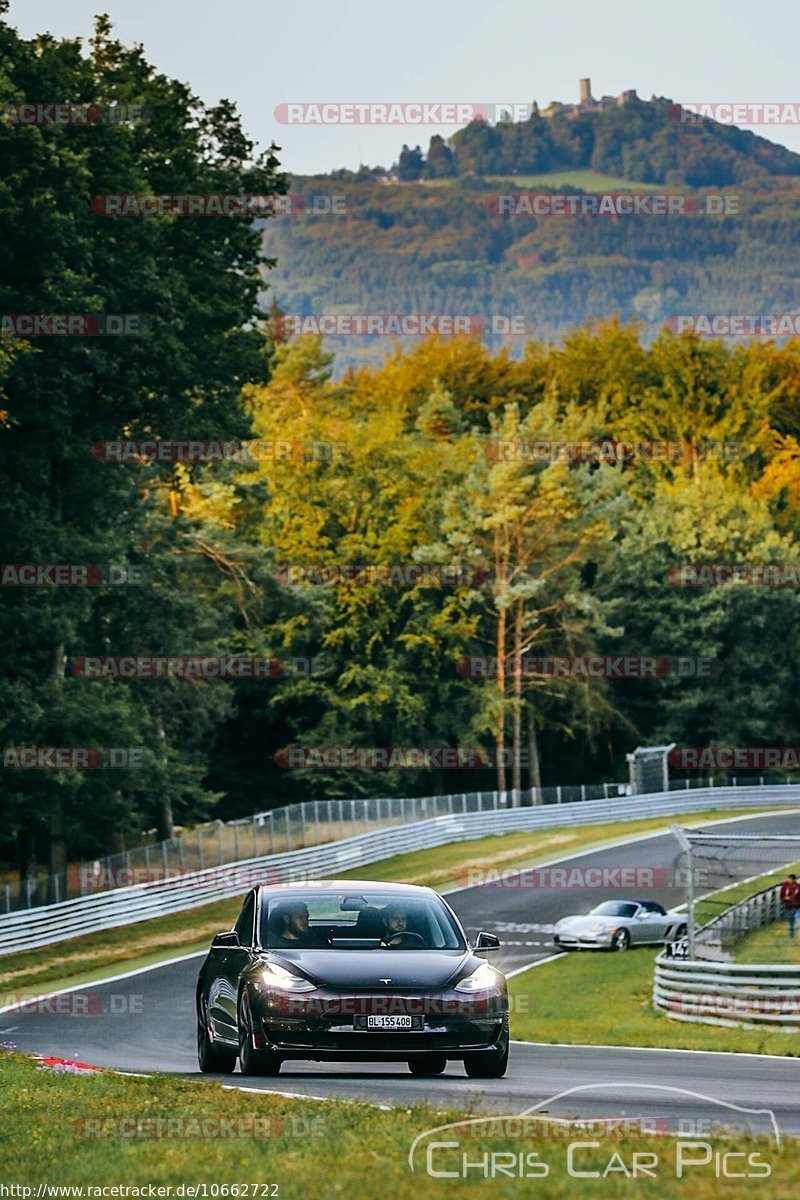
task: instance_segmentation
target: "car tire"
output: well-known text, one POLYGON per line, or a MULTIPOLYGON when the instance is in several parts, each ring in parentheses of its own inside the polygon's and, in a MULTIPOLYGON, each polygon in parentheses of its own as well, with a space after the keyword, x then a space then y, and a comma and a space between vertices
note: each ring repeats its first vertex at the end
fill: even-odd
POLYGON ((465 1056, 464 1063, 467 1076, 471 1078, 500 1078, 505 1076, 507 1070, 509 1054, 509 1037, 506 1032, 499 1046, 491 1050, 476 1052, 465 1056))
POLYGON ((241 1074, 248 1076, 266 1076, 279 1074, 282 1063, 280 1054, 253 1048, 253 1026, 249 999, 246 990, 240 996, 238 1011, 239 1049, 238 1055, 241 1074))
POLYGON ((631 936, 628 929, 623 928, 618 930, 613 939, 611 945, 611 949, 620 952, 624 952, 631 948, 631 936))
POLYGON ((199 1069, 202 1073, 221 1074, 228 1074, 233 1072, 237 1059, 237 1052, 212 1041, 208 1031, 208 1022, 204 1000, 198 1000, 197 1023, 197 1052, 199 1069))
POLYGON ((688 930, 686 924, 678 926, 674 938, 675 941, 679 941, 687 936, 688 930))
POLYGON ((428 1055, 414 1058, 408 1060, 409 1069, 412 1075, 419 1076, 427 1076, 440 1075, 446 1070, 447 1060, 444 1055, 428 1055))

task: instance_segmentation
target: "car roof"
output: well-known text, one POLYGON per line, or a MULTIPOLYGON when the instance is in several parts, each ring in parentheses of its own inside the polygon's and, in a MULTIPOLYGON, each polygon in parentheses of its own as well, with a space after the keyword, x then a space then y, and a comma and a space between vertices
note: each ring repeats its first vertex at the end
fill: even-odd
POLYGON ((340 880, 316 880, 295 881, 282 884, 256 884, 258 892, 280 895, 295 891, 300 892, 309 890, 338 892, 343 891, 356 892, 362 889, 379 890, 385 893, 404 895, 436 895, 433 889, 419 885, 371 880, 356 880, 352 879, 340 880))

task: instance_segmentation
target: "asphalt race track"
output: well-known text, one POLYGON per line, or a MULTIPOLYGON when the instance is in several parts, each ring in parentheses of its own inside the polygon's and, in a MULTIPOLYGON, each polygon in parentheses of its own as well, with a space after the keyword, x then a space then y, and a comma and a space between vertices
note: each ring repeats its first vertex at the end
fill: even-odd
MULTIPOLYGON (((551 1115, 577 1117, 656 1117, 676 1131, 681 1121, 703 1120, 769 1132, 768 1116, 749 1117, 723 1104, 771 1110, 781 1131, 800 1133, 800 1060, 712 1053, 514 1043, 505 1080, 468 1080, 460 1063, 451 1063, 444 1075, 429 1079, 412 1077, 404 1064, 349 1064, 287 1063, 277 1079, 244 1079, 237 1074, 224 1078, 237 1086, 319 1097, 360 1098, 391 1105, 424 1101, 455 1107, 479 1095, 484 1109, 515 1114, 542 1104, 551 1115)), ((63 1057, 131 1072, 160 1071, 198 1075, 195 1053, 194 987, 202 956, 193 956, 108 982, 77 989, 72 1001, 65 992, 56 1003, 0 1013, 0 1040, 13 1042, 21 1051, 63 1057)), ((499 933, 505 948, 491 960, 507 972, 551 955, 549 928, 559 916, 586 910, 601 899, 632 893, 630 888, 575 889, 487 885, 449 893, 448 898, 471 936, 481 929, 499 933)), ((681 861, 676 841, 670 834, 566 858, 559 866, 660 868, 663 887, 648 888, 645 894, 668 907, 684 903, 684 888, 669 883, 681 861)), ((783 812, 728 822, 728 831, 796 832, 800 814, 783 812)), ((652 947, 629 952, 652 955, 652 947)))

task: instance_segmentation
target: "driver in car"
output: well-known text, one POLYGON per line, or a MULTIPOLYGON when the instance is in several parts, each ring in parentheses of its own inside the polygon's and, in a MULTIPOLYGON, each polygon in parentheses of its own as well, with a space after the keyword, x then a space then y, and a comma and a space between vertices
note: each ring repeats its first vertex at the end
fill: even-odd
POLYGON ((407 914, 401 907, 387 907, 382 914, 381 931, 381 947, 395 948, 405 941, 402 935, 406 933, 407 925, 407 914))

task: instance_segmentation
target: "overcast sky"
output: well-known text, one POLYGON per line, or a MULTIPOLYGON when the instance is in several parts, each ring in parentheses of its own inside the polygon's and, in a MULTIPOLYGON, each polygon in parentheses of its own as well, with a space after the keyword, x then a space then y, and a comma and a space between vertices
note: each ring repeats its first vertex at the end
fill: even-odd
MULTIPOLYGON (((767 6, 748 0, 671 0, 667 4, 633 0, 553 0, 406 0, 402 5, 380 0, 113 0, 11 0, 10 20, 27 36, 47 30, 57 36, 90 36, 94 12, 108 11, 123 42, 143 42, 148 58, 163 72, 186 82, 208 103, 225 96, 237 102, 248 133, 263 146, 274 140, 284 148, 280 157, 285 170, 298 173, 326 172, 334 168, 393 163, 403 142, 426 146, 432 133, 452 134, 448 127, 287 126, 275 120, 275 107, 285 102, 374 101, 522 103, 577 100, 578 78, 590 75, 595 96, 635 88, 643 99, 662 94, 678 101, 799 102, 798 61, 800 6, 796 0, 776 0, 767 6)), ((800 128, 774 125, 753 131, 800 152, 800 128)))

